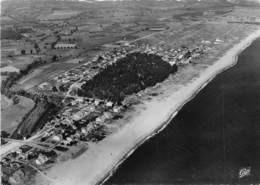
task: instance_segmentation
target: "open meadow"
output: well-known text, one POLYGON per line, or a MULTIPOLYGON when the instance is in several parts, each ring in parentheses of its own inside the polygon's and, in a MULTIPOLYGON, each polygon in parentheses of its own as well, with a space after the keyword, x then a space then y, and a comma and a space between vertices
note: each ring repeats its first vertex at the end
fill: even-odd
POLYGON ((39 58, 41 56, 37 55, 19 55, 21 56, 16 56, 12 57, 2 58, 1 63, 1 65, 12 66, 14 68, 16 68, 20 70, 24 69, 35 60, 39 58))
POLYGON ((11 133, 19 124, 22 120, 26 113, 27 113, 34 107, 34 103, 33 100, 30 99, 25 97, 19 96, 17 96, 19 100, 20 101, 16 104, 14 104, 12 100, 3 95, 1 95, 1 130, 11 133))
POLYGON ((58 20, 67 19, 77 15, 81 12, 78 11, 66 10, 56 10, 54 11, 50 14, 43 16, 38 17, 38 19, 43 20, 43 19, 46 20, 58 20))
POLYGON ((71 63, 69 59, 69 61, 53 63, 48 64, 40 67, 34 70, 27 75, 22 78, 18 81, 19 86, 26 90, 30 89, 39 85, 44 82, 50 82, 50 83, 55 79, 53 78, 59 75, 59 74, 64 72, 80 64, 75 62, 76 61, 71 61, 71 63))

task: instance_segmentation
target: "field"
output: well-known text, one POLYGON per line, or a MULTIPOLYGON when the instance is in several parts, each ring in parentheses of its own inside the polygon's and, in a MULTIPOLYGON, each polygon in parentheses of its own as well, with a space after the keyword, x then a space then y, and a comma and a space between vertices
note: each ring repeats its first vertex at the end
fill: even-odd
POLYGON ((16 68, 12 66, 5 66, 0 68, 2 74, 3 71, 4 72, 19 72, 19 69, 16 68))
POLYGON ((15 22, 13 19, 7 16, 2 16, 1 19, 1 24, 3 25, 13 23, 15 22))
POLYGON ((9 28, 5 29, 1 29, 1 39, 9 39, 16 40, 21 39, 21 34, 20 34, 16 32, 12 28, 9 28))
POLYGON ((57 20, 68 19, 79 14, 80 13, 79 11, 65 10, 55 10, 54 12, 46 16, 41 16, 37 19, 44 20, 57 20))
POLYGON ((230 13, 230 16, 240 16, 242 18, 246 18, 252 16, 250 15, 254 15, 254 17, 256 17, 258 21, 260 18, 260 12, 258 7, 252 8, 251 7, 249 12, 248 9, 241 7, 237 7, 235 8, 234 9, 232 13, 230 13))
MULTIPOLYGON (((11 66, 20 70, 26 68, 26 66, 30 64, 35 60, 41 56, 31 55, 26 55, 24 56, 20 56, 4 58, 1 59, 1 66, 11 66)), ((2 68, 1 71, 3 70, 2 68)))
POLYGON ((18 125, 21 121, 25 114, 31 110, 33 108, 34 104, 34 103, 31 99, 20 96, 18 96, 20 101, 19 102, 18 104, 14 105, 11 99, 9 99, 3 95, 1 95, 1 130, 3 130, 7 132, 12 132, 18 125))
POLYGON ((63 62, 53 63, 43 66, 40 67, 30 73, 21 79, 18 83, 23 89, 30 89, 44 82, 51 82, 54 78, 56 76, 60 73, 64 72, 79 64, 78 63, 72 62, 66 61, 68 62, 63 62))
POLYGON ((34 108, 30 113, 19 125, 14 131, 12 135, 13 138, 20 139, 24 137, 22 136, 29 136, 38 128, 42 125, 42 121, 44 124, 44 120, 48 119, 48 113, 46 113, 51 111, 51 107, 48 103, 44 102, 37 102, 36 106, 34 108))

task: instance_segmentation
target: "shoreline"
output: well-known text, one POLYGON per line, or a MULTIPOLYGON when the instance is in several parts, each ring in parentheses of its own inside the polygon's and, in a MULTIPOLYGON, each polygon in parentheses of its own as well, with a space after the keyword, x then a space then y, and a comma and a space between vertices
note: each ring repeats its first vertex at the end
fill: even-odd
MULTIPOLYGON (((221 70, 220 71, 216 71, 211 78, 207 80, 204 84, 197 89, 190 98, 183 102, 183 104, 179 107, 176 110, 167 120, 163 122, 161 126, 157 129, 151 135, 147 137, 142 141, 135 146, 131 151, 130 150, 127 156, 126 156, 115 165, 114 168, 111 169, 112 172, 115 172, 120 166, 133 152, 143 144, 153 137, 160 133, 162 131, 169 125, 172 120, 178 113, 183 107, 183 106, 194 98, 195 98, 198 93, 200 93, 200 91, 218 75, 223 72, 231 68, 236 65, 238 60, 238 56, 257 39, 260 38, 260 29, 259 32, 259 36, 255 36, 257 37, 250 41, 238 51, 236 55, 233 56, 233 61, 230 65, 225 67, 221 70)), ((95 185, 102 184, 104 184, 114 173, 111 174, 111 171, 110 173, 106 175, 103 179, 96 183, 95 185)), ((224 57, 233 47, 225 53, 216 63, 224 57)), ((239 45, 242 41, 239 43, 238 43, 239 45)), ((235 44, 234 48, 236 46, 235 44)), ((213 66, 215 64, 214 62, 213 66)))
POLYGON ((165 128, 185 104, 191 100, 213 79, 220 73, 235 65, 239 54, 246 48, 256 39, 260 36, 260 29, 252 33, 231 48, 220 58, 200 73, 199 77, 194 78, 188 85, 182 87, 164 100, 152 100, 152 102, 144 102, 146 109, 138 115, 130 120, 130 123, 124 126, 117 132, 109 136, 99 143, 91 145, 88 151, 77 158, 60 164, 47 171, 47 175, 54 179, 53 185, 61 185, 102 184, 108 180, 122 163, 140 146, 165 128), (159 111, 161 115, 156 115, 159 111))

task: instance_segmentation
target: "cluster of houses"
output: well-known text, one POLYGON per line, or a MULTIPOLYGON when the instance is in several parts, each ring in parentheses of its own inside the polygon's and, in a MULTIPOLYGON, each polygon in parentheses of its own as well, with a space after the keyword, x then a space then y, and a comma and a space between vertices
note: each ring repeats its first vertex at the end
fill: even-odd
POLYGON ((139 50, 139 52, 150 54, 154 54, 160 56, 162 59, 163 60, 173 66, 174 65, 188 64, 191 63, 192 59, 197 58, 203 54, 207 49, 206 45, 204 44, 197 45, 191 48, 190 48, 183 46, 176 49, 172 48, 170 49, 166 49, 159 46, 151 46, 147 44, 143 44, 140 46, 138 46, 139 50))
POLYGON ((140 45, 130 44, 132 45, 123 46, 119 48, 115 48, 111 51, 109 51, 97 54, 90 62, 87 62, 82 65, 77 67, 58 76, 55 79, 57 83, 61 87, 62 91, 67 91, 71 85, 77 81, 83 83, 91 79, 103 69, 107 66, 112 64, 118 61, 118 59, 125 57, 128 53, 135 52, 141 52, 143 53, 159 55, 163 60, 167 62, 171 65, 187 64, 191 62, 191 60, 203 54, 206 49, 205 44, 203 44, 193 47, 194 48, 181 47, 177 49, 165 49, 159 46, 158 47, 145 44, 140 45))
MULTIPOLYGON (((73 96, 69 94, 64 101, 65 106, 52 120, 46 123, 44 131, 40 138, 37 138, 36 143, 40 143, 48 146, 37 148, 35 145, 26 150, 20 148, 7 155, 2 158, 1 163, 5 170, 4 174, 8 174, 10 183, 17 181, 17 176, 22 176, 21 167, 24 164, 30 165, 40 169, 46 165, 50 161, 55 161, 58 156, 63 154, 62 152, 69 150, 71 146, 77 146, 78 144, 90 141, 98 141, 105 137, 106 133, 106 123, 112 120, 122 116, 122 112, 129 106, 127 104, 119 105, 111 101, 82 97, 73 96)), ((87 62, 60 75, 55 78, 56 81, 59 86, 65 86, 67 91, 71 85, 77 83, 83 83, 91 79, 103 69, 129 54, 133 52, 138 52, 159 55, 164 61, 168 62, 172 65, 186 64, 191 62, 195 58, 203 54, 207 48, 205 43, 201 43, 201 44, 192 48, 182 47, 175 49, 166 49, 159 46, 151 46, 147 44, 138 45, 132 44, 124 47, 116 48, 111 51, 98 54, 89 62, 87 62)))
POLYGON ((21 174, 23 164, 40 170, 45 168, 48 165, 56 160, 59 155, 62 155, 63 152, 69 150, 71 146, 77 146, 78 144, 90 141, 95 142, 104 138, 106 133, 105 129, 101 130, 107 122, 122 116, 122 112, 125 110, 126 106, 122 105, 118 105, 110 101, 78 97, 79 98, 66 98, 65 102, 66 106, 50 121, 45 124, 44 130, 40 137, 37 138, 32 141, 32 145, 26 143, 22 147, 1 158, 1 164, 4 170, 3 173, 11 184, 20 180, 16 179, 17 173, 21 174))
POLYGON ((40 170, 43 169, 43 165, 49 163, 53 162, 57 156, 57 153, 53 150, 44 150, 37 148, 32 147, 27 145, 23 145, 23 146, 1 158, 2 174, 2 179, 6 181, 10 184, 20 184, 23 182, 25 175, 24 167, 29 167, 40 170))
POLYGON ((128 51, 124 48, 119 48, 121 49, 116 49, 111 52, 104 52, 97 55, 90 61, 92 62, 87 62, 62 74, 58 75, 60 76, 55 77, 55 79, 58 85, 64 89, 64 91, 68 90, 68 89, 71 85, 77 81, 81 81, 83 82, 87 81, 91 79, 103 69, 107 67, 106 66, 110 65, 114 63, 119 59, 125 57, 128 51))

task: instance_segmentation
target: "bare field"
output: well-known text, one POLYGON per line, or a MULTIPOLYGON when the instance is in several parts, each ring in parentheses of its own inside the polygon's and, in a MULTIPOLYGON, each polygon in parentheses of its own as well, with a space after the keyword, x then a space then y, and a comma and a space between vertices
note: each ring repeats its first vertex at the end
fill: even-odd
POLYGON ((26 66, 30 64, 36 59, 40 57, 41 56, 31 55, 27 55, 23 56, 20 56, 4 58, 1 59, 1 65, 9 65, 13 67, 21 70, 22 69, 26 68, 26 66))
POLYGON ((11 99, 9 99, 3 95, 1 95, 1 130, 3 130, 7 132, 12 132, 18 125, 21 121, 25 114, 31 110, 33 108, 34 104, 33 100, 21 96, 17 96, 19 97, 19 103, 14 105, 11 99))
POLYGON ((252 31, 254 28, 254 26, 246 25, 228 24, 224 22, 215 21, 211 21, 206 24, 202 23, 197 23, 183 27, 183 25, 177 25, 172 27, 166 31, 151 35, 150 37, 146 37, 141 41, 154 45, 159 45, 172 48, 172 47, 187 46, 192 46, 204 41, 209 41, 208 47, 213 48, 223 47, 223 45, 216 45, 215 43, 216 39, 219 39, 225 41, 225 43, 231 42, 235 40, 239 40, 239 37, 243 37, 244 30, 252 31))
POLYGON ((0 68, 1 72, 19 72, 19 69, 16 68, 12 66, 8 65, 9 66, 2 67, 0 68))
POLYGON ((59 63, 54 63, 50 64, 40 67, 27 75, 21 79, 18 83, 23 89, 30 89, 44 82, 51 82, 54 78, 56 76, 60 73, 64 72, 78 65, 77 63, 61 62, 59 63))
POLYGON ((46 16, 41 16, 37 19, 52 20, 58 20, 67 19, 77 15, 81 12, 77 11, 67 10, 55 10, 54 12, 46 16))

